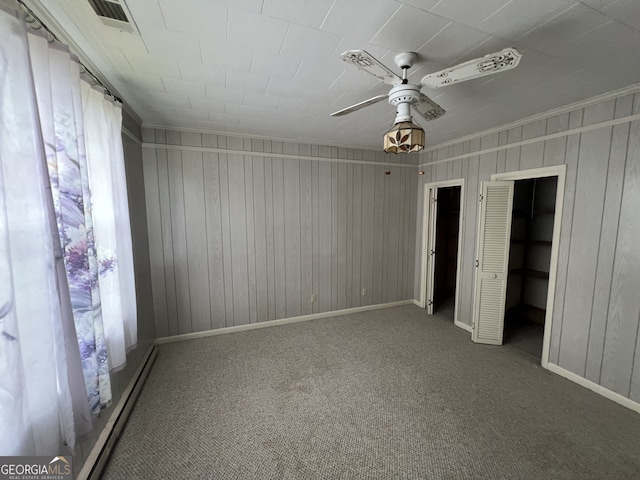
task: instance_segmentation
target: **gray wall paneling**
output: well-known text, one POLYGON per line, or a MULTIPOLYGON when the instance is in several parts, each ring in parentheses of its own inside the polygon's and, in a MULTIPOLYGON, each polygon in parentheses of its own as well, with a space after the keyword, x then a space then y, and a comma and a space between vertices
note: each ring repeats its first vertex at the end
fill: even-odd
MULTIPOLYGON (((158 331, 158 335, 174 335, 178 333, 178 325, 176 287, 175 274, 173 258, 173 242, 169 185, 168 158, 166 150, 157 150, 157 165, 158 187, 160 210, 160 235, 157 240, 162 242, 162 250, 165 264, 164 273, 166 308, 166 324, 165 331, 158 331)), ((156 130, 156 141, 161 142, 166 141, 166 136, 164 130, 156 130)))
MULTIPOLYGON (((202 261, 208 258, 208 245, 206 222, 206 208, 204 188, 204 179, 203 156, 202 152, 188 151, 182 151, 182 159, 184 190, 184 200, 187 261, 189 280, 189 299, 191 306, 191 331, 203 331, 211 329, 211 317, 208 261, 202 261), (201 237, 207 239, 205 242, 200 242, 201 237)), ((199 134, 197 139, 183 139, 183 143, 196 146, 201 146, 201 140, 199 134)))
MULTIPOLYGON (((636 401, 640 401, 639 357, 640 299, 640 282, 638 254, 638 238, 640 238, 640 216, 637 209, 640 203, 640 121, 631 123, 628 139, 627 156, 625 168, 617 238, 607 324, 605 335, 601 377, 601 384, 606 387, 636 401)), ((640 114, 640 95, 636 93, 633 106, 633 114, 640 114)))
POLYGON ((361 305, 371 305, 373 302, 373 272, 374 266, 373 261, 375 237, 375 181, 376 167, 368 166, 362 166, 362 238, 360 246, 361 250, 361 286, 368 289, 366 296, 362 297, 361 305))
MULTIPOLYGON (((299 233, 300 237, 300 246, 301 304, 301 314, 304 315, 313 313, 313 305, 311 301, 311 295, 315 292, 313 288, 313 200, 313 181, 311 160, 302 160, 299 162, 300 186, 300 229, 299 233)), ((300 154, 307 155, 308 153, 301 151, 300 154)))
MULTIPOLYGON (((599 242, 595 284, 591 310, 585 372, 585 377, 596 383, 600 381, 607 323, 599 320, 607 318, 607 312, 610 304, 609 297, 611 290, 617 235, 617 228, 619 220, 627 152, 629 130, 630 124, 623 124, 612 127, 611 146, 606 177, 606 190, 604 201, 599 242)), ((615 104, 615 117, 630 115, 634 99, 630 96, 618 99, 615 104)))
MULTIPOLYGON (((363 193, 362 189, 363 183, 363 165, 353 165, 353 178, 352 197, 353 201, 352 212, 352 218, 353 228, 351 242, 351 252, 352 256, 351 267, 351 302, 353 306, 361 306, 363 299, 361 295, 361 277, 363 230, 363 193)), ((361 159, 361 154, 356 158, 361 159)))
MULTIPOLYGON (((461 302, 459 306, 459 321, 470 325, 471 316, 477 219, 477 196, 480 182, 489 179, 492 172, 517 171, 552 165, 566 164, 565 193, 559 247, 559 254, 549 361, 635 401, 640 401, 640 304, 640 266, 637 254, 637 240, 640 236, 640 122, 634 121, 509 148, 460 160, 422 167, 426 173, 419 184, 448 179, 465 178, 465 212, 461 262, 461 302), (443 178, 443 165, 454 165, 443 178)), ((423 155, 423 161, 436 160, 489 148, 495 145, 504 145, 640 113, 640 95, 624 96, 499 132, 494 134, 423 155)), ((418 232, 422 229, 422 188, 418 193, 418 232)), ((414 297, 419 298, 419 279, 416 275, 414 297)), ((417 234, 416 248, 418 252, 422 234, 417 234)))
MULTIPOLYGON (((218 153, 204 153, 203 157, 205 215, 207 246, 207 254, 209 277, 209 294, 211 314, 211 328, 220 328, 225 326, 225 312, 224 257, 222 231, 220 227, 222 223, 220 177, 218 153)), ((215 136, 206 135, 203 139, 204 146, 217 147, 217 140, 215 136)))
POLYGON ((149 241, 154 269, 153 283, 160 336, 174 335, 412 298, 415 251, 417 174, 413 168, 325 161, 330 158, 370 162, 389 159, 369 151, 173 131, 145 129, 148 141, 195 148, 145 148, 149 226, 154 235, 149 241), (206 151, 206 147, 234 150, 222 153, 206 151), (252 154, 263 152, 277 155, 266 157, 252 154), (294 158, 299 155, 324 159, 294 158), (317 302, 311 302, 311 294, 317 295, 317 302), (361 296, 362 288, 367 288, 367 296, 361 296))
POLYGON ((163 236, 161 224, 160 198, 158 188, 158 168, 155 149, 143 149, 143 165, 145 200, 147 217, 150 263, 151 279, 156 331, 159 336, 169 336, 166 302, 166 296, 165 271, 168 267, 165 263, 163 248, 163 236))
MULTIPOLYGON (((189 267, 187 245, 186 221, 184 197, 184 182, 181 150, 167 150, 168 158, 168 173, 169 197, 171 220, 171 233, 173 241, 173 264, 175 275, 178 333, 187 333, 192 331, 191 314, 191 302, 189 276, 189 267)), ((179 135, 169 135, 177 132, 167 132, 167 140, 179 144, 179 135)))
MULTIPOLYGON (((564 293, 565 301, 562 321, 561 348, 559 359, 559 365, 584 377, 584 373, 589 331, 589 323, 592 306, 591 300, 594 293, 599 242, 599 236, 593 233, 599 232, 603 209, 608 159, 611 137, 611 126, 582 133, 580 143, 580 153, 576 180, 572 235, 568 259, 568 270, 566 286, 564 293)), ((609 102, 605 108, 600 104, 586 108, 584 114, 584 125, 610 120, 613 116, 613 103, 609 102)))

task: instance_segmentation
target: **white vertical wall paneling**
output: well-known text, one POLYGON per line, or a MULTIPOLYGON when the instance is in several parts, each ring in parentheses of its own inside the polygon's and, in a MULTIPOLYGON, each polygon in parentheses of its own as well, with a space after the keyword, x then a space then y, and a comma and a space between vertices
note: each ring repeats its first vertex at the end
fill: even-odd
MULTIPOLYGON (((608 127, 583 133, 581 137, 575 196, 572 236, 568 260, 567 283, 565 298, 559 365, 584 377, 589 331, 589 322, 591 310, 591 302, 587 300, 593 297, 599 246, 599 235, 604 203, 607 171, 612 128, 608 127)), ((584 123, 588 124, 613 119, 614 102, 586 107, 584 114, 584 123)))
MULTIPOLYGON (((563 164, 566 153, 567 137, 563 136, 555 139, 548 140, 544 142, 543 161, 543 166, 551 166, 563 164)), ((569 113, 547 119, 546 134, 552 134, 567 130, 569 125, 569 113)))
MULTIPOLYGON (((248 264, 247 227, 244 159, 242 155, 228 154, 228 175, 229 187, 228 191, 229 197, 230 227, 231 251, 231 268, 233 293, 234 325, 241 325, 250 323, 248 264)), ((239 139, 231 137, 227 141, 239 139)))
MULTIPOLYGON (((253 165, 253 179, 252 183, 253 195, 254 227, 255 264, 256 314, 256 318, 258 322, 269 320, 268 285, 267 250, 267 232, 266 225, 267 214, 265 180, 266 176, 265 171, 265 161, 264 157, 256 157, 252 159, 253 165)), ((264 148, 262 140, 259 144, 252 145, 253 151, 259 151, 264 148)))
POLYGON ((301 314, 308 314, 313 313, 313 305, 310 300, 311 293, 314 293, 313 284, 313 216, 312 173, 311 161, 307 160, 301 160, 299 169, 300 175, 300 224, 301 292, 301 314))
POLYGON ((385 196, 386 203, 385 208, 385 216, 387 220, 384 228, 385 230, 386 244, 383 250, 389 254, 382 258, 386 269, 383 280, 383 302, 395 301, 397 293, 398 277, 397 273, 398 261, 398 231, 399 221, 398 214, 401 174, 399 170, 394 167, 390 167, 391 175, 385 176, 387 190, 385 196))
MULTIPOLYGON (((558 364, 559 358, 560 346, 567 279, 568 265, 567 260, 570 252, 576 182, 579 156, 580 152, 580 134, 574 134, 567 137, 567 141, 565 162, 566 166, 565 195, 562 216, 562 223, 560 236, 559 253, 560 262, 557 269, 556 288, 556 294, 554 298, 554 315, 550 343, 549 363, 558 364)), ((569 114, 569 128, 577 128, 582 126, 584 110, 580 109, 569 114)))
MULTIPOLYGON (((526 145, 521 147, 519 169, 524 170, 536 168, 543 166, 544 142, 538 142, 526 145)), ((523 126, 522 133, 522 140, 525 140, 542 136, 545 134, 546 128, 546 119, 543 119, 536 122, 529 124, 523 126)))
MULTIPOLYGON (((229 191, 228 158, 226 154, 219 154, 219 175, 221 202, 221 223, 220 227, 222 236, 223 254, 223 270, 224 286, 225 308, 225 326, 230 326, 234 325, 234 302, 233 275, 231 262, 233 249, 230 228, 229 191)), ((226 146, 226 139, 219 136, 218 141, 219 146, 226 146)))
MULTIPOLYGON (((270 220, 266 222, 265 235, 266 233, 266 264, 267 268, 266 277, 268 320, 276 319, 275 265, 274 209, 273 184, 273 159, 265 157, 264 162, 265 208, 265 218, 270 220)), ((264 142, 265 151, 271 147, 270 142, 264 142)))
POLYGON ((166 302, 166 296, 164 259, 162 243, 161 217, 158 188, 158 175, 155 149, 143 149, 143 168, 145 188, 145 198, 147 218, 148 234, 153 301, 155 316, 156 330, 158 335, 169 335, 166 302))
MULTIPOLYGON (((640 364, 638 343, 640 343, 639 331, 640 327, 640 276, 638 272, 638 238, 640 238, 640 217, 637 212, 640 201, 640 122, 636 121, 631 124, 625 169, 618 236, 616 245, 614 269, 602 366, 601 385, 636 401, 640 401, 640 364), (634 338, 633 333, 634 329, 636 333, 634 338)), ((632 113, 640 113, 640 95, 636 94, 632 113)))
MULTIPOLYGON (((478 169, 479 173, 479 181, 486 181, 490 180, 492 174, 496 173, 497 169, 497 158, 498 152, 491 152, 493 153, 484 154, 480 156, 478 169)), ((481 139, 481 149, 497 147, 498 143, 498 135, 497 133, 481 139)))
MULTIPOLYGON (((171 215, 171 209, 168 173, 168 159, 166 150, 157 150, 158 186, 158 190, 160 206, 161 237, 164 259, 165 292, 166 298, 166 314, 168 322, 168 330, 167 335, 174 335, 178 334, 178 315, 176 293, 175 270, 175 263, 173 257, 173 241, 171 215)), ((156 136, 157 140, 163 141, 165 136, 163 131, 157 131, 156 136)))
POLYGON ((208 242, 206 228, 206 206, 204 192, 204 174, 202 152, 184 151, 182 160, 184 185, 185 217, 185 225, 187 244, 188 267, 190 291, 190 300, 192 315, 192 331, 203 331, 212 329, 210 302, 208 252, 208 242))
MULTIPOLYGON (((464 195, 461 198, 461 208, 463 231, 460 238, 461 244, 459 248, 459 256, 458 258, 460 274, 460 281, 457 288, 460 289, 459 299, 463 299, 462 295, 464 291, 463 287, 467 276, 472 275, 475 268, 471 262, 473 261, 464 256, 467 251, 467 242, 468 240, 467 229, 473 229, 473 226, 467 223, 468 216, 469 200, 470 193, 468 184, 469 180, 467 180, 463 188, 464 195)), ((469 179, 469 159, 466 158, 461 160, 461 169, 460 178, 469 179)), ((458 321, 470 325, 471 322, 470 317, 461 316, 460 311, 461 306, 467 303, 465 299, 457 304, 458 312, 458 321)), ((468 152, 468 141, 463 146, 463 154, 468 152)), ((475 202, 473 206, 475 209, 475 202)))
POLYGON ((351 298, 352 300, 351 305, 355 307, 362 305, 361 288, 361 273, 362 235, 363 206, 362 203, 363 198, 362 191, 362 177, 363 165, 353 165, 353 201, 352 216, 353 222, 352 255, 351 267, 352 277, 351 298))
POLYGON ((168 153, 168 176, 173 246, 174 267, 176 284, 176 300, 178 319, 178 330, 180 334, 192 331, 188 257, 187 246, 185 211, 184 198, 184 187, 181 151, 171 149, 168 153))
MULTIPOLYGON (((507 149, 505 164, 505 172, 514 171, 520 170, 520 161, 521 147, 520 146, 507 149)), ((514 143, 522 140, 522 127, 515 127, 507 131, 508 144, 514 143)))
MULTIPOLYGON (((220 179, 218 153, 204 153, 203 162, 205 193, 206 233, 208 254, 209 284, 209 293, 211 313, 211 328, 221 328, 225 326, 225 297, 223 247, 222 232, 220 226, 222 222, 221 213, 220 179)), ((204 144, 210 146, 217 145, 217 137, 207 135, 203 140, 204 144)))
MULTIPOLYGON (((381 236, 383 241, 382 244, 382 252, 385 252, 389 250, 391 231, 390 225, 391 221, 390 214, 391 202, 388 198, 391 194, 391 189, 390 184, 392 179, 393 171, 392 167, 385 168, 385 175, 383 178, 384 185, 383 208, 382 229, 381 236), (387 170, 391 175, 386 174, 387 170)), ((382 253, 380 257, 380 262, 382 274, 381 289, 381 302, 384 303, 388 301, 389 269, 389 259, 384 256, 382 253)))
MULTIPOLYGON (((248 283, 249 322, 254 323, 258 322, 257 302, 257 282, 256 259, 256 238, 255 229, 256 221, 254 207, 254 191, 253 186, 254 182, 253 177, 253 157, 245 155, 244 160, 245 200, 246 212, 247 265, 248 283)), ((251 139, 245 139, 245 149, 251 150, 251 139)))
POLYGON ((300 231, 301 227, 300 220, 300 166, 298 160, 284 159, 283 164, 284 208, 284 220, 285 248, 284 252, 286 305, 285 315, 281 318, 301 315, 301 282, 300 231))
POLYGON ((423 234, 423 223, 422 219, 423 211, 423 191, 426 180, 426 169, 424 167, 425 175, 418 176, 414 205, 415 205, 411 218, 415 218, 416 228, 413 235, 414 247, 414 260, 420 264, 413 269, 413 297, 422 307, 422 295, 421 288, 422 266, 423 234))
MULTIPOLYGON (((353 246, 354 224, 354 164, 347 164, 347 185, 346 210, 347 214, 346 235, 346 284, 345 288, 346 298, 346 305, 349 307, 355 306, 353 296, 353 246)), ((350 156, 353 156, 351 148, 349 150, 350 156)))
MULTIPOLYGON (((335 164, 331 164, 331 257, 331 280, 330 284, 331 290, 331 309, 338 309, 339 299, 338 289, 339 275, 339 233, 338 229, 339 221, 339 206, 338 202, 339 198, 338 187, 339 183, 338 181, 339 165, 335 164)), ((337 159, 337 148, 331 148, 331 155, 337 159)))
MULTIPOLYGON (((447 179, 447 170, 449 165, 449 161, 445 163, 441 163, 436 165, 436 181, 443 181, 447 179)), ((447 155, 442 154, 444 155, 441 156, 445 159, 447 155)))
POLYGON ((399 194, 399 207, 398 220, 400 226, 398 232, 398 275, 397 298, 404 298, 405 286, 405 279, 404 272, 406 271, 405 264, 408 249, 405 243, 405 238, 407 235, 405 219, 406 217, 406 199, 405 192, 411 191, 408 182, 409 174, 415 174, 414 172, 410 172, 406 169, 400 169, 401 181, 401 190, 399 194))
MULTIPOLYGON (((602 320, 607 319, 607 315, 610 305, 609 298, 611 290, 615 251, 618 231, 617 227, 620 219, 620 211, 629 133, 629 124, 624 124, 613 127, 608 169, 606 177, 606 189, 600 234, 595 283, 591 312, 585 374, 586 378, 599 384, 603 357, 605 334, 608 322, 602 320)), ((616 101, 615 116, 623 115, 630 115, 633 105, 633 98, 629 96, 616 101)))
POLYGON ((410 235, 408 239, 410 255, 407 274, 406 293, 406 298, 417 298, 412 296, 414 279, 415 277, 414 272, 419 270, 416 264, 417 259, 416 250, 413 246, 416 236, 419 231, 416 219, 417 218, 418 204, 416 200, 418 197, 419 176, 415 175, 412 180, 411 185, 411 195, 409 200, 410 208, 410 213, 407 219, 409 226, 410 235))
POLYGON ((348 168, 346 164, 338 164, 337 167, 337 256, 337 309, 342 309, 347 308, 347 279, 348 261, 347 257, 348 217, 348 193, 349 189, 348 182, 348 168))
POLYGON ((464 250, 461 261, 463 261, 466 272, 461 288, 461 298, 466 299, 460 306, 460 322, 470 326, 472 317, 473 279, 475 268, 475 250, 477 230, 477 220, 479 192, 479 162, 478 157, 469 157, 467 162, 468 168, 467 176, 468 182, 466 185, 468 195, 465 196, 465 207, 466 217, 464 237, 464 250))
MULTIPOLYGON (((506 150, 501 150, 497 152, 496 173, 502 173, 506 171, 506 150)), ((503 131, 499 133, 498 140, 498 145, 502 146, 507 144, 508 136, 507 131, 503 131)), ((460 178, 458 177, 452 177, 455 178, 460 178)))
POLYGON ((367 288, 367 296, 362 297, 361 305, 371 305, 373 302, 372 298, 373 294, 373 268, 374 238, 374 219, 375 215, 374 200, 375 196, 374 192, 375 182, 374 176, 376 167, 366 165, 362 165, 362 231, 361 254, 361 279, 360 284, 362 288, 367 288))
MULTIPOLYGON (((287 314, 287 297, 286 293, 287 281, 286 277, 287 271, 286 259, 287 251, 285 224, 285 215, 284 164, 282 158, 273 158, 273 208, 274 218, 273 222, 274 226, 274 250, 275 299, 276 303, 275 314, 275 319, 286 318, 287 314)), ((282 153, 281 142, 272 142, 274 153, 282 153)))
POLYGON ((386 190, 385 173, 387 167, 376 167, 374 169, 374 243, 372 263, 372 304, 383 303, 383 271, 384 225, 384 211, 386 190))
MULTIPOLYGON (((320 226, 319 219, 319 162, 311 162, 311 167, 312 207, 312 270, 313 274, 312 281, 312 292, 319 297, 319 287, 320 255, 319 230, 320 226)), ((312 306, 312 313, 320 312, 318 300, 312 306)), ((312 146, 311 151, 311 155, 316 156, 318 151, 317 146, 312 146)))
POLYGON ((389 160, 373 152, 184 132, 148 130, 155 137, 146 139, 161 144, 238 149, 238 154, 200 151, 189 149, 144 149, 146 157, 145 176, 150 186, 145 192, 148 204, 150 244, 155 265, 153 283, 160 337, 350 307, 411 298, 413 293, 417 176, 407 168, 312 161, 310 156, 371 160, 389 160), (243 149, 258 152, 306 156, 302 160, 243 155, 243 149), (317 294, 317 302, 311 303, 311 293, 317 294), (361 297, 362 287, 367 289, 367 296, 361 297), (168 318, 172 303, 174 314, 168 318))
POLYGON ((332 310, 332 275, 333 268, 332 247, 332 165, 323 161, 318 164, 319 178, 318 177, 319 190, 318 236, 319 239, 318 252, 319 261, 318 266, 319 275, 318 298, 318 303, 319 311, 328 311, 332 310))

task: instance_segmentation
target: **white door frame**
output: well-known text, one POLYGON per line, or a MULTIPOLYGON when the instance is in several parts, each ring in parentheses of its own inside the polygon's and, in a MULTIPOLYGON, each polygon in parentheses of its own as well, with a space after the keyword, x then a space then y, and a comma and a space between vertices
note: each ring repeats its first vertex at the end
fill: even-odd
POLYGON ((553 314, 553 311, 557 273, 559 249, 560 237, 565 189, 566 165, 554 166, 494 174, 490 177, 492 181, 505 180, 520 180, 558 176, 556 195, 551 255, 544 330, 543 349, 542 353, 541 364, 544 368, 548 368, 553 314))
POLYGON ((460 186, 460 203, 459 226, 457 255, 456 284, 454 318, 454 324, 459 326, 462 325, 458 320, 460 296, 461 259, 464 228, 464 195, 465 191, 464 186, 465 181, 464 178, 423 184, 423 204, 422 227, 422 239, 420 252, 421 258, 420 293, 420 298, 418 303, 421 308, 426 308, 427 270, 428 255, 425 253, 429 251, 430 247, 429 243, 430 239, 429 230, 431 220, 429 217, 429 191, 432 189, 437 189, 445 187, 460 186))

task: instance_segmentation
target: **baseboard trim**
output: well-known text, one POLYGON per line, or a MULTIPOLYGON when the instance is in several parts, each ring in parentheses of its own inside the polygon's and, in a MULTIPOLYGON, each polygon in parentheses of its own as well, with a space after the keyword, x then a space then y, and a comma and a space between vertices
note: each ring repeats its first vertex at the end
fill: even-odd
POLYGON ((122 395, 86 460, 76 480, 95 480, 99 479, 111 452, 126 422, 144 383, 157 356, 158 350, 155 344, 151 344, 145 353, 137 369, 122 395))
POLYGON ((414 300, 413 298, 412 303, 415 305, 421 308, 424 308, 424 304, 423 306, 420 301, 415 299, 414 300))
POLYGON ((617 403, 638 413, 640 413, 640 404, 632 400, 604 387, 565 369, 555 364, 548 363, 546 367, 548 370, 559 375, 617 403))
POLYGON ((276 326, 313 320, 318 319, 340 316, 356 313, 414 304, 413 300, 400 301, 338 310, 332 311, 273 320, 244 325, 220 328, 218 329, 159 338, 155 340, 157 345, 177 342, 220 335, 276 326))
POLYGON ((473 330, 471 326, 456 320, 457 321, 454 321, 455 326, 456 326, 471 333, 472 333, 472 329, 473 330))

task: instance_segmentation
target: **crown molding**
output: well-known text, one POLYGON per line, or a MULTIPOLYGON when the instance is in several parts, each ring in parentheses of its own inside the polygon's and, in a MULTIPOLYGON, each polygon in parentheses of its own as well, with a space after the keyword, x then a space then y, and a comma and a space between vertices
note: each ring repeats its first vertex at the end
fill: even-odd
MULTIPOLYGON (((354 149, 358 150, 378 152, 382 152, 382 148, 326 142, 312 139, 302 138, 293 138, 269 136, 258 135, 249 133, 242 133, 227 131, 222 131, 203 128, 182 127, 142 122, 142 128, 149 128, 169 130, 174 131, 217 135, 246 138, 271 141, 279 141, 300 144, 326 146, 330 147, 354 149)), ((385 154, 388 156, 392 154, 385 154)), ((413 156, 414 154, 408 154, 413 156)))
MULTIPOLYGON (((420 154, 422 155, 453 145, 473 140, 537 121, 566 113, 626 95, 632 94, 640 92, 640 82, 626 87, 582 100, 560 107, 526 117, 522 119, 505 124, 445 142, 424 149, 420 154)), ((429 165, 434 162, 428 162, 429 165)))
POLYGON ((544 135, 525 140, 514 142, 509 144, 501 145, 463 154, 453 156, 438 160, 421 163, 418 167, 422 168, 461 159, 475 157, 479 157, 483 155, 508 149, 536 143, 581 133, 598 129, 622 124, 640 120, 640 113, 592 124, 551 134, 544 135))

